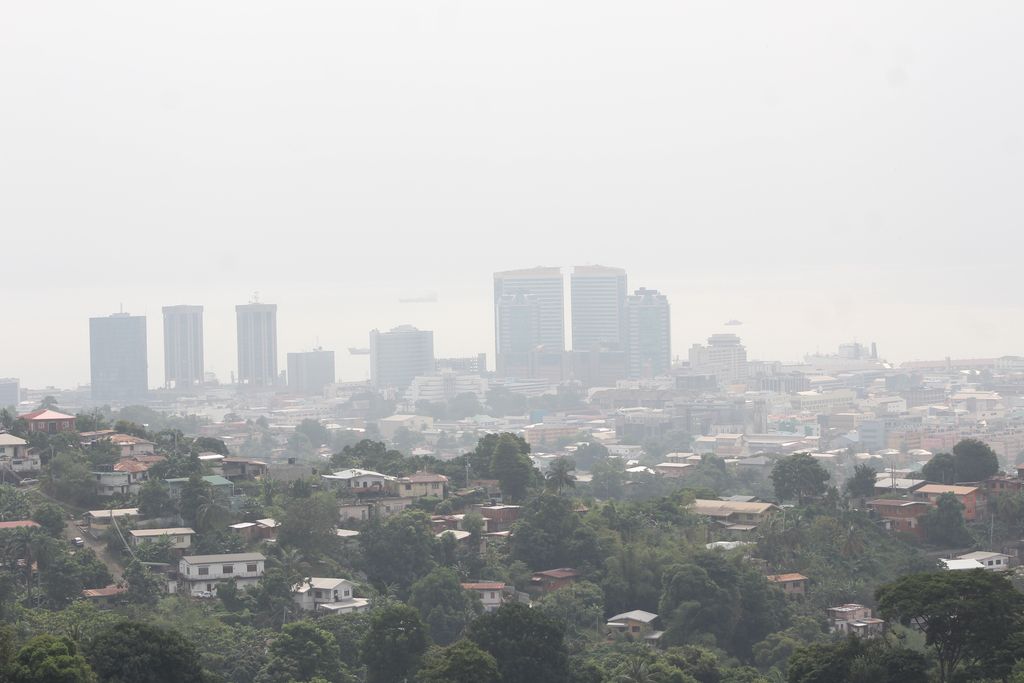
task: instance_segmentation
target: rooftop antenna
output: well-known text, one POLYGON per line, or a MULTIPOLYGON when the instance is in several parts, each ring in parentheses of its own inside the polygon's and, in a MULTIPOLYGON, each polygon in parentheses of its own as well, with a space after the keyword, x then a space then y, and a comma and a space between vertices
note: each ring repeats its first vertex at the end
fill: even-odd
POLYGON ((259 293, 258 291, 254 291, 251 298, 250 303, 254 304, 258 304, 259 302, 259 293))

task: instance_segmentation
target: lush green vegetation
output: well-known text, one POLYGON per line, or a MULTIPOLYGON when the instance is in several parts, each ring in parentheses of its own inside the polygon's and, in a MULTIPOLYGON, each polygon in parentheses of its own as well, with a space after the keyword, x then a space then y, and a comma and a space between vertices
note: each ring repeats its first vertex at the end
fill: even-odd
MULTIPOLYGON (((325 443, 336 447, 330 468, 359 467, 401 477, 426 468, 461 484, 467 478, 498 481, 506 498, 523 505, 510 539, 489 538, 471 503, 485 498, 466 489, 447 499, 426 498, 402 512, 351 523, 359 539, 338 538, 338 505, 351 501, 344 492, 322 489, 315 477, 289 483, 240 482, 231 501, 209 486, 198 453, 224 449, 217 440, 187 437, 182 428, 143 414, 159 432, 125 419, 116 429, 150 438, 165 456, 139 494, 103 504, 139 506, 143 525, 182 524, 195 528, 194 553, 259 550, 267 556, 265 576, 252 588, 222 583, 214 600, 168 596, 154 564, 175 561, 168 542, 152 542, 129 552, 123 539, 131 523, 110 530, 98 551, 72 547, 63 536, 69 515, 97 502, 90 472, 113 456, 103 445, 85 448, 64 434, 48 438, 42 495, 0 485, 0 511, 5 520, 34 519, 40 527, 0 530, 0 681, 197 681, 242 683, 443 681, 589 683, 628 681, 735 683, 846 681, 1014 680, 1023 646, 1021 594, 1005 578, 987 573, 940 573, 920 542, 887 533, 862 505, 873 492, 874 473, 865 467, 853 468, 843 485, 806 454, 779 459, 771 476, 739 475, 715 457, 706 457, 682 480, 629 472, 599 444, 578 443, 573 458, 556 459, 543 477, 533 466, 525 440, 510 434, 489 434, 452 461, 406 456, 400 449, 370 440, 336 443, 318 423, 303 423, 286 447, 300 456, 325 443), (694 498, 733 494, 757 495, 790 503, 762 521, 741 546, 726 551, 707 545, 729 537, 719 524, 689 511, 694 498), (317 616, 297 609, 291 587, 310 576, 348 577, 372 608, 369 613, 317 616), (826 607, 851 602, 866 604, 899 625, 883 639, 863 640, 828 633, 826 607), (468 580, 504 582, 521 597, 532 591, 532 608, 515 599, 493 613, 484 613, 479 598, 459 585, 468 580), (658 644, 606 629, 607 618, 633 609, 657 613, 658 644), (228 524, 267 517, 280 521, 276 543, 248 540, 228 531, 228 524), (532 572, 570 566, 580 573, 574 584, 546 594, 535 591, 532 572), (117 580, 127 589, 109 610, 79 598, 83 588, 99 588, 117 580), (790 571, 810 577, 806 596, 788 597, 765 576, 790 571), (429 513, 464 513, 465 540, 435 533, 429 513), (186 479, 173 499, 163 478, 186 479), (591 481, 577 481, 577 466, 592 473, 591 481)), ((1024 496, 1007 494, 994 501, 994 518, 987 529, 966 524, 958 501, 944 497, 924 521, 925 543, 961 547, 1024 532, 1024 496)), ((937 461, 953 478, 990 471, 990 457, 975 443, 937 461)), ((80 415, 81 424, 96 429, 109 425, 112 415, 80 415)), ((253 422, 251 448, 258 453, 264 427, 253 422)))

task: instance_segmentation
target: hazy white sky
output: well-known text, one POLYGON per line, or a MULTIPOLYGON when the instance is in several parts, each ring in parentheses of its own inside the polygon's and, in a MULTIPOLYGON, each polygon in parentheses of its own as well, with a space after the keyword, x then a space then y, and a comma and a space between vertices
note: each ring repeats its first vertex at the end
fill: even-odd
POLYGON ((824 2, 388 1, 6 2, 0 18, 0 258, 5 308, 0 329, 0 376, 19 376, 27 386, 88 382, 88 317, 124 309, 149 315, 151 385, 163 382, 160 306, 190 302, 207 306, 207 367, 226 379, 235 365, 234 306, 259 289, 263 301, 279 303, 280 354, 321 344, 337 351, 342 379, 364 379, 366 360, 347 357, 346 346, 366 346, 367 330, 409 322, 434 331, 438 355, 492 352, 491 272, 506 268, 599 263, 627 268, 631 286, 659 287, 673 302, 673 344, 678 355, 734 317, 753 357, 790 359, 852 339, 878 342, 883 355, 896 359, 1024 353, 1020 276, 1024 99, 1024 2, 824 2), (398 305, 397 297, 436 290, 438 305, 398 305))

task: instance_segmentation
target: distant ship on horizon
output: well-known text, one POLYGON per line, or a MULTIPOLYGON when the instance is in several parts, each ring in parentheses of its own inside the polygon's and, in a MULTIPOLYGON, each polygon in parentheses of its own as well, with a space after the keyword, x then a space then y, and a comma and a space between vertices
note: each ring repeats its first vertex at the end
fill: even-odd
POLYGON ((402 297, 398 299, 398 303, 436 303, 438 300, 438 296, 436 292, 429 292, 421 296, 407 297, 402 297))

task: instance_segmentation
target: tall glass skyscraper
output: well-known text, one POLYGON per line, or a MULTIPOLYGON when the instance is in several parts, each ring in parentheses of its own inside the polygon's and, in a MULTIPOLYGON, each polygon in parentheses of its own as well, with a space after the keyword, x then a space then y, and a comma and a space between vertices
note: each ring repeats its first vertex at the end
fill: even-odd
POLYGON ((627 291, 627 277, 624 269, 602 266, 576 266, 571 276, 572 351, 586 351, 602 347, 623 349, 625 329, 624 308, 627 291))
POLYGON ((202 384, 204 380, 203 306, 178 305, 163 307, 165 388, 184 389, 202 384))
POLYGON ((278 381, 278 370, 276 304, 251 303, 236 306, 237 326, 238 384, 260 387, 273 387, 278 381))
POLYGON ((126 402, 145 398, 148 391, 148 374, 146 318, 142 316, 132 316, 127 313, 117 313, 106 317, 90 318, 90 349, 91 395, 94 400, 126 402))

